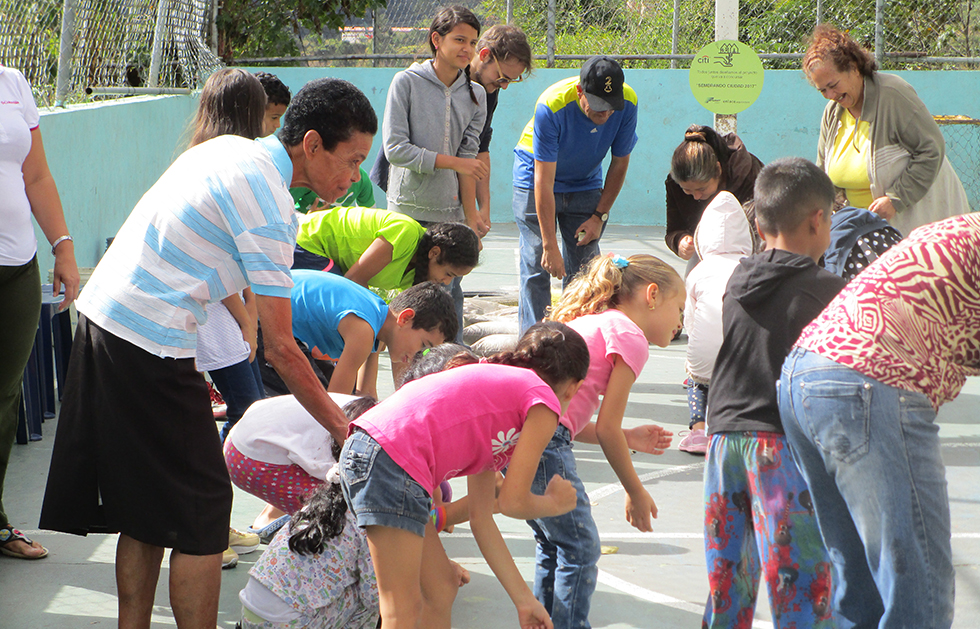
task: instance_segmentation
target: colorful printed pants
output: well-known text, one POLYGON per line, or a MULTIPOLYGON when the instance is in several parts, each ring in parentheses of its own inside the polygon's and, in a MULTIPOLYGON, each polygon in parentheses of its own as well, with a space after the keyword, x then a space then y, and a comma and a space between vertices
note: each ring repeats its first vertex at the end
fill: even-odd
POLYGON ((703 628, 749 628, 752 624, 760 577, 765 578, 775 627, 801 629, 808 627, 827 629, 835 627, 831 612, 832 590, 832 568, 820 534, 807 487, 791 455, 784 435, 770 432, 730 432, 711 435, 706 460, 704 488, 705 504, 705 550, 710 590, 703 628))
POLYGON ((269 504, 291 515, 300 510, 306 497, 320 488, 325 482, 313 477, 297 464, 285 465, 268 463, 252 459, 239 452, 230 439, 226 439, 224 446, 224 457, 232 482, 241 489, 264 500, 269 504))

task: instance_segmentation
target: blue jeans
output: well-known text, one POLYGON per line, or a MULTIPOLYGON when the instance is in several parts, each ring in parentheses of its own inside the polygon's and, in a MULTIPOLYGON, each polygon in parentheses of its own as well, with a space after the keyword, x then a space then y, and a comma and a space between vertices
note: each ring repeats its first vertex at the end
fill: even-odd
MULTIPOLYGON (((543 249, 540 226, 537 217, 533 190, 514 188, 512 208, 519 231, 520 264, 519 323, 521 334, 544 317, 546 309, 551 303, 550 274, 541 267, 543 249)), ((577 245, 576 229, 596 211, 601 194, 601 189, 555 194, 556 221, 561 236, 563 261, 565 269, 564 289, 585 264, 600 253, 598 239, 584 246, 577 245)))
POLYGON ((220 432, 220 437, 223 444, 231 429, 240 419, 251 404, 265 397, 264 390, 257 360, 250 362, 246 359, 229 367, 208 371, 212 381, 227 405, 226 421, 220 432))
POLYGON ((561 424, 542 455, 531 489, 534 494, 543 495, 550 479, 557 474, 574 484, 578 497, 577 506, 570 512, 561 516, 528 521, 537 542, 534 594, 551 616, 555 629, 590 627, 588 619, 592 594, 596 587, 598 571, 597 564, 601 551, 597 526, 591 514, 590 503, 583 484, 577 474, 569 430, 561 424))
POLYGON ((935 412, 925 395, 891 387, 812 352, 795 348, 784 364, 779 387, 779 408, 789 444, 810 489, 821 532, 835 565, 837 588, 834 604, 839 628, 876 627, 881 629, 903 627, 949 628, 953 620, 954 572, 951 557, 951 526, 944 466, 941 458, 935 412))

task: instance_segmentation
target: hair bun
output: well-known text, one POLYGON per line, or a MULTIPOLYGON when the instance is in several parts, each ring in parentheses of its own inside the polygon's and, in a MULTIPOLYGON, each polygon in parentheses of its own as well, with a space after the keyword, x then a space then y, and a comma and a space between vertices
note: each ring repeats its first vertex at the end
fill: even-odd
POLYGON ((685 134, 685 141, 692 142, 705 142, 706 138, 703 132, 699 131, 686 131, 685 134))

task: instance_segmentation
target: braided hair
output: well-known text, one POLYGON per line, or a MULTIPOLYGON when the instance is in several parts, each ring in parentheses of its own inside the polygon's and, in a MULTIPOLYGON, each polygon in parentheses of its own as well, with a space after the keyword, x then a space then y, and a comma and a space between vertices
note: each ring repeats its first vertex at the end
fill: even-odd
MULTIPOLYGON (((429 28, 428 35, 429 46, 432 54, 436 55, 436 47, 432 40, 432 34, 436 33, 444 37, 460 24, 465 24, 473 27, 479 36, 481 29, 481 23, 475 14, 469 9, 462 6, 454 5, 441 8, 436 14, 429 28)), ((464 74, 471 99, 474 104, 480 104, 473 89, 469 73, 464 72, 464 74)))

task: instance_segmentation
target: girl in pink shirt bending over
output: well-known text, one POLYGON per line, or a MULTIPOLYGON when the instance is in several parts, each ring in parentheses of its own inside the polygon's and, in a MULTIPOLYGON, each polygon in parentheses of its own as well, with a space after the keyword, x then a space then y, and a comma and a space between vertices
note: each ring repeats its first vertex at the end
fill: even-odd
POLYGON ((542 493, 531 494, 531 485, 542 453, 555 432, 561 412, 575 394, 588 372, 589 350, 579 333, 560 323, 544 322, 531 327, 512 352, 503 352, 480 361, 465 353, 449 361, 447 370, 410 382, 352 423, 340 460, 342 490, 359 526, 365 528, 377 578, 384 629, 450 628, 454 589, 442 586, 459 578, 448 559, 436 533, 445 525, 445 510, 431 508, 434 490, 444 480, 467 475, 470 525, 482 553, 517 608, 520 626, 531 629, 554 628, 548 615, 523 581, 493 519, 496 472, 509 467, 497 500, 500 512, 512 518, 529 519, 557 516, 573 509, 577 493, 569 481, 556 476, 542 493))
MULTIPOLYGON (((541 457, 537 479, 559 474, 572 483, 577 491, 577 507, 569 513, 529 520, 537 542, 534 594, 549 612, 556 627, 589 627, 590 600, 596 586, 600 548, 598 531, 582 481, 578 478, 571 439, 599 444, 626 491, 626 520, 641 531, 652 531, 651 517, 658 515, 655 502, 643 486, 631 462, 630 449, 661 455, 670 445, 672 434, 653 424, 624 430, 622 423, 631 387, 648 359, 650 343, 665 348, 679 329, 686 296, 683 281, 674 269, 650 255, 608 256, 594 258, 586 270, 569 285, 549 318, 565 323, 584 337, 590 352, 590 367, 585 380, 560 420, 560 425, 541 457), (598 409, 596 422, 589 421, 598 409)), ((531 492, 540 493, 545 487, 534 485, 531 492)))

